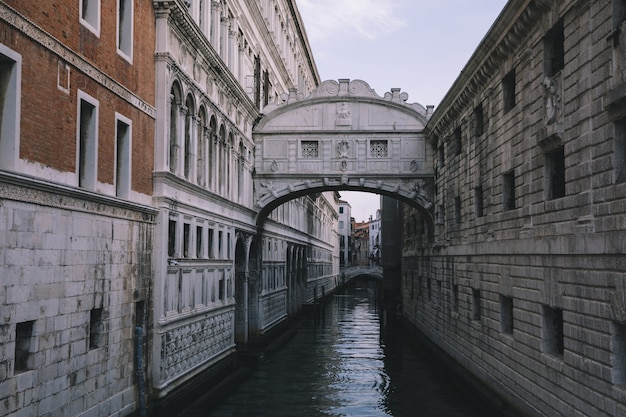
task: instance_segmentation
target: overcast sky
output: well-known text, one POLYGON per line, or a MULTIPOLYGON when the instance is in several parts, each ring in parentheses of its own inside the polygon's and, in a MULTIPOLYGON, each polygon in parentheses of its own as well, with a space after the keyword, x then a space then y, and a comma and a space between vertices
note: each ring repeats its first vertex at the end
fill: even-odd
MULTIPOLYGON (((343 78, 365 80, 381 97, 392 88, 399 88, 410 95, 408 101, 428 105, 438 105, 506 3, 506 0, 296 0, 322 81, 330 79, 336 80, 343 78)), ((367 221, 370 215, 374 216, 379 204, 379 196, 375 194, 346 192, 341 192, 342 198, 350 203, 356 221, 367 221)))

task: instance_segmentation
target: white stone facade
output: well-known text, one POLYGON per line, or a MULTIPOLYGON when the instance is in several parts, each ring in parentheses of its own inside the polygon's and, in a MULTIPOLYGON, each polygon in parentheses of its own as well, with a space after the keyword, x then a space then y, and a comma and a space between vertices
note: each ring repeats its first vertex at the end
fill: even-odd
POLYGON ((337 284, 338 268, 332 229, 336 222, 336 204, 332 193, 324 193, 318 198, 301 197, 267 214, 262 233, 257 233, 258 219, 254 205, 252 176, 255 164, 253 126, 267 104, 279 99, 279 94, 295 84, 308 92, 319 83, 316 68, 310 64, 308 44, 299 32, 299 15, 291 13, 292 2, 242 2, 194 0, 187 2, 154 1, 156 16, 156 123, 154 204, 159 209, 155 237, 155 274, 153 343, 151 347, 152 366, 150 374, 155 397, 164 398, 197 376, 234 357, 235 347, 267 333, 285 321, 318 293, 331 291, 337 284))

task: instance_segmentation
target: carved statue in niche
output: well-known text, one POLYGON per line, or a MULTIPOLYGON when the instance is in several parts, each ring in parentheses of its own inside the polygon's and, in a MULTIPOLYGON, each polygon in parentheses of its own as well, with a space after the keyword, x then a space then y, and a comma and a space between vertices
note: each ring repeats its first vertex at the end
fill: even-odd
POLYGON ((554 123, 558 120, 557 119, 559 113, 561 96, 558 90, 558 85, 555 79, 549 77, 545 77, 543 82, 546 113, 546 118, 545 122, 547 126, 554 123))

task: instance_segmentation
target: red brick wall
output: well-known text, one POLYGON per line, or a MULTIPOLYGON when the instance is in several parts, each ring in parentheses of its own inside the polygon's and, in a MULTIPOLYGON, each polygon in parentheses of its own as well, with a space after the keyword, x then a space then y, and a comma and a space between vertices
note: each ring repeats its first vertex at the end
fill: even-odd
MULTIPOLYGON (((79 89, 99 100, 98 165, 98 181, 112 184, 114 179, 115 143, 115 111, 132 120, 132 135, 133 153, 132 158, 133 190, 151 195, 154 145, 154 119, 93 80, 75 67, 70 68, 71 78, 69 95, 57 88, 58 65, 62 58, 0 20, 0 42, 22 55, 22 93, 20 157, 65 172, 74 172, 76 167, 77 93, 79 89)), ((155 34, 153 8, 150 0, 135 0, 134 21, 133 65, 116 53, 116 12, 117 2, 113 0, 102 0, 100 39, 80 24, 78 16, 78 0, 66 0, 59 2, 25 2, 17 0, 11 0, 6 2, 34 23, 149 104, 154 107, 154 56, 155 34)))

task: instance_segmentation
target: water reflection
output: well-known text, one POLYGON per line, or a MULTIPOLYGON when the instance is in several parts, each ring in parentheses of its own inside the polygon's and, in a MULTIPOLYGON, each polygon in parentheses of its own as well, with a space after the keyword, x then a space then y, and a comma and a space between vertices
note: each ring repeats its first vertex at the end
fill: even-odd
POLYGON ((195 404, 182 414, 189 416, 236 417, 353 416, 357 417, 408 416, 477 417, 483 415, 438 372, 434 365, 405 341, 399 325, 389 324, 381 333, 381 324, 376 305, 375 283, 364 282, 344 293, 335 296, 318 317, 308 320, 288 344, 259 367, 238 389, 212 410, 200 403, 195 404))

